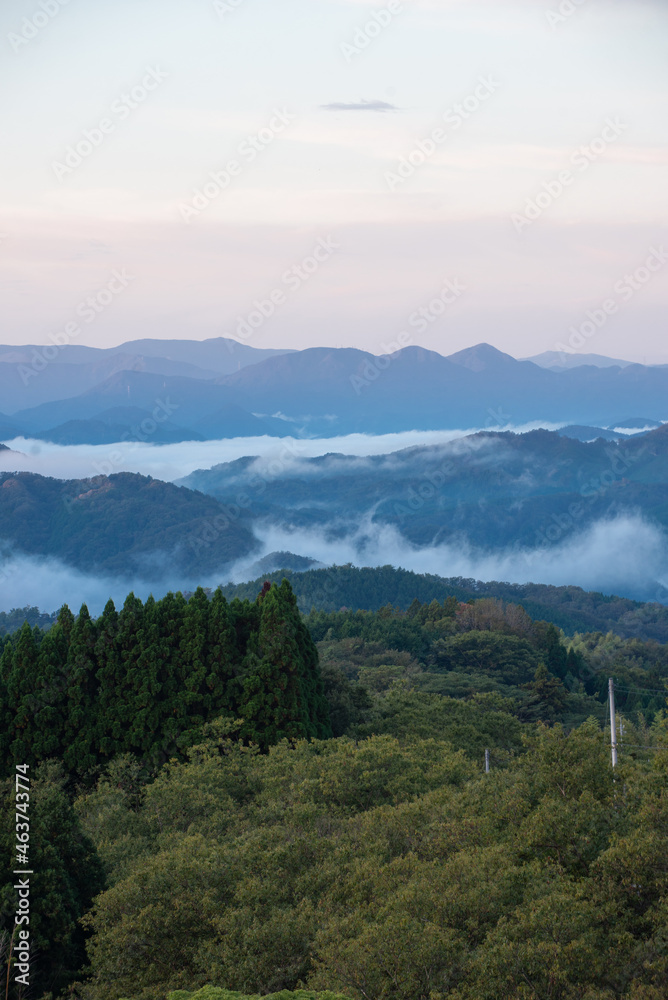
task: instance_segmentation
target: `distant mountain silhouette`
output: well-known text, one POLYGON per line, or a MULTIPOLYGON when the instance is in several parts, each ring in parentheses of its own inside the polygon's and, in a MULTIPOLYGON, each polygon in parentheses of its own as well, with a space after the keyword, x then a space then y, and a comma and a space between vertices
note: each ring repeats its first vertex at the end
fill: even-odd
POLYGON ((335 522, 342 531, 354 532, 366 517, 376 523, 394 525, 412 544, 424 546, 461 538, 481 547, 497 550, 518 546, 536 548, 547 531, 560 526, 559 537, 573 535, 601 518, 642 513, 649 521, 668 529, 668 425, 647 434, 612 442, 599 438, 590 444, 543 429, 524 434, 480 432, 442 445, 415 447, 364 459, 336 454, 294 461, 279 475, 262 475, 263 464, 248 458, 196 471, 181 480, 180 484, 214 496, 224 504, 234 503, 236 495, 248 494, 254 516, 293 531, 308 530, 328 531, 335 522))
POLYGON ((633 363, 596 354, 585 354, 554 351, 547 351, 538 355, 523 359, 543 367, 561 371, 581 366, 608 367, 625 367, 633 363))
POLYGON ((242 556, 252 554, 258 547, 245 519, 239 517, 231 519, 214 498, 142 475, 121 473, 81 480, 59 480, 29 473, 0 473, 0 539, 10 543, 15 554, 54 557, 81 571, 160 581, 168 574, 177 573, 182 580, 197 579, 200 574, 218 570, 242 556))
MULTIPOLYGON (((30 434, 46 434, 72 421, 103 420, 102 414, 111 408, 131 406, 150 412, 167 402, 170 422, 185 431, 211 438, 273 434, 277 436, 327 437, 348 434, 493 427, 539 422, 599 428, 614 427, 612 416, 619 413, 651 413, 655 422, 668 417, 668 367, 635 365, 604 367, 585 365, 558 372, 509 356, 484 343, 447 357, 414 345, 382 358, 354 348, 318 348, 273 355, 230 374, 199 378, 150 371, 152 360, 145 356, 137 368, 126 369, 128 355, 110 356, 103 362, 48 366, 21 395, 13 385, 13 402, 60 392, 60 396, 13 411, 7 421, 30 434), (78 379, 86 384, 84 391, 74 392, 78 379)), ((90 444, 100 431, 90 427, 90 444)), ((169 359, 160 362, 161 367, 177 364, 169 359)), ((85 439, 86 428, 78 428, 85 439)))

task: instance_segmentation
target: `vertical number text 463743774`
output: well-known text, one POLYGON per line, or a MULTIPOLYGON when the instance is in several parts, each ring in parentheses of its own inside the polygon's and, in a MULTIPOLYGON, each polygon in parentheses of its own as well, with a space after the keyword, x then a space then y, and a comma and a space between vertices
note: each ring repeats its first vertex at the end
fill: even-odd
POLYGON ((30 985, 30 877, 33 873, 29 867, 30 829, 29 815, 30 799, 30 780, 28 775, 29 765, 24 764, 16 766, 15 785, 15 807, 16 841, 15 861, 17 866, 13 873, 18 876, 14 888, 17 893, 17 907, 15 913, 14 932, 12 936, 12 956, 16 982, 26 986, 30 985))

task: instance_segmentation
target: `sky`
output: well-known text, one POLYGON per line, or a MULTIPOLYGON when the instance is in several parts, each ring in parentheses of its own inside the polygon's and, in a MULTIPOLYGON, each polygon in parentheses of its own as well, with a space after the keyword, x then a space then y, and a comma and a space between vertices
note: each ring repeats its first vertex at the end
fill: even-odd
POLYGON ((235 337, 257 347, 355 346, 381 355, 413 312, 441 298, 449 280, 465 291, 437 310, 413 341, 445 355, 483 341, 520 358, 562 349, 668 364, 664 318, 668 295, 668 100, 668 3, 645 0, 280 0, 118 0, 113 5, 72 0, 7 0, 0 10, 0 130, 6 151, 0 162, 0 342, 46 344, 67 329, 85 298, 103 296, 96 320, 77 333, 78 343, 105 348, 139 337, 182 338, 235 337))

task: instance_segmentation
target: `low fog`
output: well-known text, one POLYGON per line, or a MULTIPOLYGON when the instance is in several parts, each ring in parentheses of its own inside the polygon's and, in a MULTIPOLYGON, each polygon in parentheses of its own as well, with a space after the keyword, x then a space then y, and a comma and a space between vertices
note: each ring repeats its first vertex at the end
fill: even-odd
POLYGON ((179 479, 198 469, 205 469, 246 456, 256 456, 267 459, 312 458, 334 452, 363 457, 390 453, 407 447, 446 443, 481 430, 525 432, 541 427, 551 430, 563 426, 537 422, 525 425, 425 432, 413 431, 375 436, 362 433, 333 438, 304 439, 264 437, 249 437, 200 442, 187 442, 157 446, 151 444, 131 441, 112 445, 78 445, 64 446, 23 438, 5 442, 13 453, 0 452, 0 471, 25 471, 62 479, 82 479, 125 471, 147 475, 169 482, 179 479))
MULTIPOLYGON (((382 566, 388 564, 421 573, 520 583, 571 585, 637 599, 668 603, 668 539, 662 531, 639 517, 626 516, 598 523, 558 544, 532 550, 513 548, 496 554, 461 545, 444 545, 420 549, 411 546, 393 528, 366 521, 344 539, 328 540, 323 533, 292 533, 269 527, 255 527, 264 551, 236 564, 231 571, 211 574, 196 581, 209 588, 225 582, 243 582, 256 576, 251 567, 262 556, 275 551, 290 551, 328 565, 382 566)), ((81 574, 55 561, 30 558, 14 558, 0 568, 0 610, 32 605, 50 613, 66 602, 76 610, 84 600, 93 614, 99 613, 110 596, 120 605, 131 588, 144 599, 151 593, 156 597, 184 586, 184 580, 166 578, 158 585, 139 580, 105 579, 81 574)), ((193 581, 186 581, 184 589, 193 589, 193 581)))
MULTIPOLYGON (((658 527, 637 516, 622 516, 600 521, 558 543, 532 549, 514 547, 494 553, 464 544, 445 544, 420 548, 414 547, 391 526, 372 523, 369 518, 344 539, 328 540, 323 533, 293 533, 255 525, 255 534, 262 541, 265 552, 290 551, 313 558, 326 565, 380 566, 390 564, 420 573, 523 584, 530 582, 560 586, 573 585, 592 590, 644 600, 657 600, 668 604, 668 536, 658 527)), ((234 583, 248 580, 247 565, 239 562, 230 575, 234 583)))

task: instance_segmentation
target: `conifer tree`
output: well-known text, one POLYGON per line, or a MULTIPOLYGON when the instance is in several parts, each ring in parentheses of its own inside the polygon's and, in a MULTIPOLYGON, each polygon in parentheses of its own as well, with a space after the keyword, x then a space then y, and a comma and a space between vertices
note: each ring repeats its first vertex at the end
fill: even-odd
POLYGON ((32 628, 26 621, 20 631, 14 645, 7 685, 7 705, 14 736, 11 746, 11 758, 16 762, 34 764, 35 719, 36 700, 35 695, 38 679, 38 648, 32 628))
POLYGON ((160 684, 159 705, 161 722, 160 735, 156 733, 154 746, 166 757, 172 756, 176 751, 178 737, 181 731, 180 680, 183 673, 183 654, 181 645, 186 607, 186 602, 182 594, 169 592, 156 606, 157 637, 156 656, 159 669, 158 680, 160 684))
POLYGON ((13 738, 15 717, 11 709, 8 688, 8 683, 13 660, 14 647, 11 639, 8 635, 4 641, 0 661, 0 761, 2 765, 3 773, 6 769, 5 764, 9 765, 9 748, 13 738))
POLYGON ((37 685, 35 695, 35 720, 36 732, 34 742, 34 752, 37 759, 42 760, 62 756, 65 748, 65 727, 68 709, 68 689, 71 682, 68 671, 68 661, 69 645, 67 636, 63 625, 56 623, 44 636, 39 646, 37 675, 37 685))
POLYGON ((241 665, 230 608, 221 590, 216 590, 211 598, 205 658, 206 668, 204 702, 207 715, 212 714, 236 713, 242 689, 240 679, 241 665))
POLYGON ((160 695, 162 686, 160 678, 160 624, 158 606, 151 595, 144 606, 142 614, 142 627, 138 637, 138 652, 135 670, 128 672, 127 676, 132 682, 132 686, 128 685, 128 695, 133 706, 128 736, 130 745, 143 754, 152 752, 160 729, 162 706, 160 695))
POLYGON ((63 757, 66 766, 71 770, 81 773, 96 765, 97 759, 94 735, 94 721, 98 688, 97 681, 97 663, 95 654, 96 638, 96 628, 87 607, 84 603, 72 628, 67 659, 68 687, 68 705, 64 731, 65 751, 63 757))
POLYGON ((302 665, 292 608, 285 589, 274 587, 260 594, 257 603, 261 610, 259 631, 251 637, 245 662, 246 671, 244 679, 241 712, 245 723, 241 734, 264 747, 285 738, 296 739, 308 736, 307 713, 303 704, 300 680, 302 665))
POLYGON ((284 579, 280 586, 285 614, 289 615, 294 624, 295 636, 299 653, 299 681, 303 720, 308 738, 330 738, 332 734, 329 706, 325 694, 324 685, 320 671, 318 652, 308 629, 303 621, 299 612, 296 598, 288 581, 284 579))
POLYGON ((96 741, 97 752, 101 759, 109 758, 118 752, 117 748, 123 736, 122 726, 118 706, 123 696, 125 674, 118 643, 119 615, 111 598, 105 606, 102 616, 98 620, 98 625, 95 655, 99 666, 97 675, 98 691, 95 719, 96 741))
POLYGON ((131 751, 136 752, 140 749, 133 742, 134 734, 133 725, 137 707, 135 693, 140 687, 138 662, 141 653, 142 631, 144 623, 144 607, 142 601, 131 592, 127 597, 118 618, 117 647, 120 660, 119 670, 123 678, 117 705, 117 723, 115 731, 119 733, 120 744, 118 751, 131 751))
POLYGON ((181 634, 181 674, 179 678, 181 717, 187 726, 200 726, 205 720, 206 709, 204 705, 207 670, 206 658, 209 627, 210 607, 208 598, 202 587, 198 587, 186 605, 181 634))

